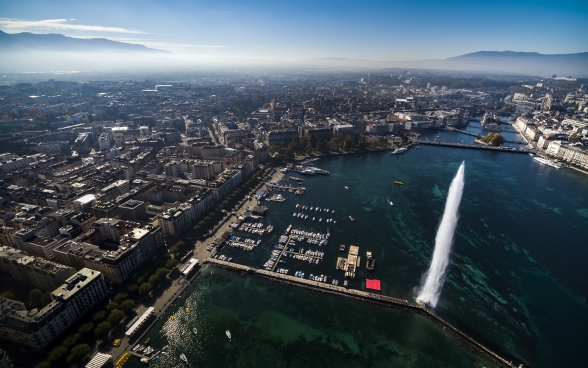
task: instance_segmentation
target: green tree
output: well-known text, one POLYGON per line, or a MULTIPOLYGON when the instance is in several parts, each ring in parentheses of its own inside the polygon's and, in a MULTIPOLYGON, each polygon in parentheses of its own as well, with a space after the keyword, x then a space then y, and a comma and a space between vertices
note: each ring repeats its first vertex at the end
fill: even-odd
POLYGON ((110 312, 118 308, 118 303, 117 303, 113 301, 107 305, 106 310, 108 312, 110 312))
POLYGON ((165 267, 169 270, 173 269, 176 265, 177 265, 178 261, 174 259, 171 259, 167 261, 165 267))
POLYGON ((66 359, 68 354, 68 350, 66 347, 62 346, 58 346, 50 351, 46 360, 56 367, 59 367, 64 365, 66 359))
POLYGON ((120 304, 120 308, 125 312, 129 312, 130 311, 134 308, 135 304, 135 303, 133 300, 129 299, 127 299, 120 304))
POLYGON ((123 301, 127 299, 128 299, 129 296, 128 293, 123 292, 119 292, 114 298, 114 300, 115 302, 120 304, 123 301))
POLYGON ((87 344, 79 344, 72 348, 70 354, 67 358, 67 363, 71 365, 76 364, 82 361, 84 357, 86 357, 91 350, 89 345, 87 344))
MULTIPOLYGON (((63 340, 62 345, 63 346, 69 350, 79 342, 75 335, 70 335, 63 340)), ((77 335, 80 337, 82 336, 77 335)))
POLYGON ((96 313, 95 313, 92 318, 92 321, 97 324, 104 321, 106 319, 107 315, 106 311, 100 311, 96 313))
POLYGON ((161 279, 160 277, 156 275, 153 275, 149 277, 149 279, 148 283, 152 285, 158 285, 160 283, 161 279))
POLYGON ((138 289, 139 295, 146 295, 148 294, 152 291, 153 287, 154 286, 148 283, 142 283, 139 287, 139 291, 138 289))
POLYGON ((122 310, 118 309, 114 309, 114 310, 110 312, 109 316, 107 318, 107 322, 108 322, 112 325, 116 325, 125 318, 125 314, 122 310))
POLYGON ((157 269, 155 274, 161 278, 163 279, 164 278, 168 275, 169 271, 165 268, 162 267, 157 269))
POLYGON ((134 294, 138 292, 138 285, 136 283, 132 283, 134 284, 129 285, 126 290, 131 294, 134 294))
POLYGON ((80 334, 84 340, 90 338, 92 335, 94 329, 94 325, 92 322, 88 322, 80 327, 78 330, 78 334, 80 334))
POLYGON ((104 322, 99 323, 94 330, 94 336, 99 339, 106 337, 112 329, 112 325, 108 322, 104 321, 104 322))

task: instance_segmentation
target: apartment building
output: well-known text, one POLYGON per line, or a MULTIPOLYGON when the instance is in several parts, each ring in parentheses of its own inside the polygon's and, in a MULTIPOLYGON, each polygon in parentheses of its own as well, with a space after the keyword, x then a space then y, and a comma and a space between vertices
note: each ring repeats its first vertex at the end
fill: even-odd
POLYGON ((105 297, 107 293, 107 288, 103 276, 100 272, 86 268, 84 268, 77 272, 51 293, 52 302, 40 310, 34 309, 28 311, 24 303, 3 298, 0 298, 0 336, 4 339, 38 350, 44 348, 82 317, 105 297))

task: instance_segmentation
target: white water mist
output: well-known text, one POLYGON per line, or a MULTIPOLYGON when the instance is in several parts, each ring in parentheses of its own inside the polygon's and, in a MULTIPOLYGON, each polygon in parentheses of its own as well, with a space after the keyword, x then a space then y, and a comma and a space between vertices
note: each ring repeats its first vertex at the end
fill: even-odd
POLYGON ((444 212, 439 229, 436 236, 434 252, 430 267, 426 274, 426 278, 417 298, 418 302, 423 303, 431 307, 436 307, 442 288, 445 278, 445 271, 449 261, 449 255, 453 241, 453 237, 458 220, 458 211, 462 196, 464 185, 464 166, 465 162, 462 162, 450 186, 444 212))

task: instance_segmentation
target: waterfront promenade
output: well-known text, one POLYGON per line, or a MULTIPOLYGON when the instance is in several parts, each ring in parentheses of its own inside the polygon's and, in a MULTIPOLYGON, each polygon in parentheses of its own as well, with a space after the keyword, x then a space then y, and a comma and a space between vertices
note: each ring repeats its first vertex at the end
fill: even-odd
POLYGON ((455 327, 426 307, 419 305, 410 304, 407 300, 359 290, 349 289, 344 287, 278 273, 211 258, 207 258, 205 262, 211 264, 229 269, 254 275, 268 279, 329 293, 336 294, 383 305, 398 308, 421 315, 444 328, 444 330, 451 332, 458 338, 468 343, 475 349, 487 355, 500 364, 507 367, 517 367, 518 365, 504 358, 455 327))

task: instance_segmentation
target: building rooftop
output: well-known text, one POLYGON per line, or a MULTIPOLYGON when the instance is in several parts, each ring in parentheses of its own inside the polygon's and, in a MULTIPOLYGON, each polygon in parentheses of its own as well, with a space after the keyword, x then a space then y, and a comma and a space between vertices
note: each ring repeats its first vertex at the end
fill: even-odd
POLYGON ((85 286, 91 283, 96 279, 101 277, 101 272, 89 269, 90 268, 83 268, 74 275, 67 279, 63 285, 52 292, 52 297, 59 301, 66 301, 71 298, 85 286))

